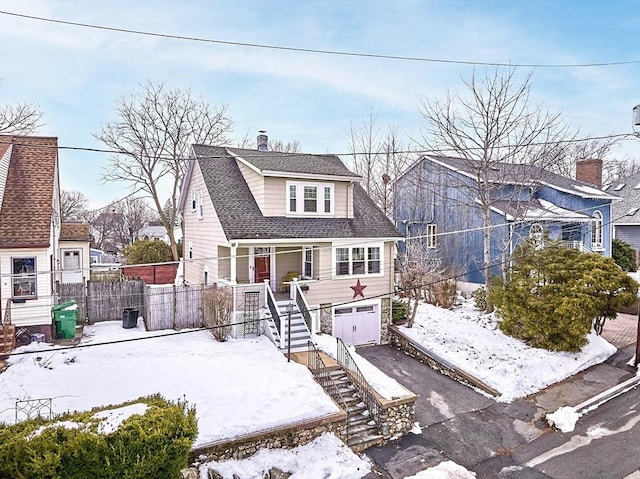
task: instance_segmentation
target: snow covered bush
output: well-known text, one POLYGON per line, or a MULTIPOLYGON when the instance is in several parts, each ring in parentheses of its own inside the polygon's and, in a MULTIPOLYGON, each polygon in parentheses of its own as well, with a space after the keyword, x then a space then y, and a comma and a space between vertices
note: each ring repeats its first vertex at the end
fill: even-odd
POLYGON ((96 478, 115 479, 178 478, 181 469, 187 465, 188 455, 197 434, 197 423, 194 409, 181 402, 173 403, 156 394, 105 410, 66 414, 49 421, 35 419, 8 426, 0 426, 0 477, 15 478, 72 479, 96 478))
POLYGON ((582 253, 576 250, 562 247, 552 241, 545 242, 544 247, 527 240, 514 253, 514 264, 505 285, 500 279, 495 281, 490 290, 490 298, 496 308, 496 313, 500 319, 499 327, 504 333, 522 340, 534 347, 557 351, 579 351, 587 342, 586 337, 591 330, 593 322, 602 325, 607 318, 614 318, 620 308, 635 302, 638 284, 618 267, 612 259, 595 253, 582 253))

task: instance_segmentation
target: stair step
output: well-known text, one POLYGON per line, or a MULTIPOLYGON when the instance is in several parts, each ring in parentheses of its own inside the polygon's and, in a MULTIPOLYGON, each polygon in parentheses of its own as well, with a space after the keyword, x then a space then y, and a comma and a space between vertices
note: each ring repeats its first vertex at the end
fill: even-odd
POLYGON ((360 451, 368 448, 374 446, 379 445, 383 443, 383 436, 379 435, 366 435, 361 437, 359 436, 351 436, 348 441, 348 445, 350 448, 354 448, 360 451))
POLYGON ((372 425, 368 423, 363 423, 354 425, 353 426, 349 425, 348 432, 350 436, 355 435, 353 436, 361 435, 365 432, 370 435, 374 435, 378 433, 375 423, 372 425))

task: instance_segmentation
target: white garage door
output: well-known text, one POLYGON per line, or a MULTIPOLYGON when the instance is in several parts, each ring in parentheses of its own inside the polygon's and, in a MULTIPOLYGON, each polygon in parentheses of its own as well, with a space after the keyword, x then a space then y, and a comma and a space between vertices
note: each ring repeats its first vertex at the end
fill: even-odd
POLYGON ((335 328, 334 335, 341 338, 346 345, 359 345, 373 343, 379 343, 379 318, 376 305, 368 306, 341 307, 335 309, 335 328))

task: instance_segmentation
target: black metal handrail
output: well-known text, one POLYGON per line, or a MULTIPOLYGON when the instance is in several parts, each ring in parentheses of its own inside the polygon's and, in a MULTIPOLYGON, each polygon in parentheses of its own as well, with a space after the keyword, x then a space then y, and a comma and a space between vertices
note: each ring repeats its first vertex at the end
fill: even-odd
POLYGON ((298 282, 292 282, 296 289, 295 300, 299 310, 303 317, 306 324, 310 335, 312 331, 312 320, 308 305, 298 282))
POLYGON ((308 363, 307 367, 312 373, 315 379, 339 404, 346 413, 346 427, 345 429, 346 441, 349 437, 349 410, 346 401, 340 392, 337 385, 331 376, 329 370, 323 360, 318 350, 312 341, 308 341, 308 353, 307 357, 308 363))
POLYGON ((279 314, 277 305, 271 289, 268 286, 266 289, 267 301, 267 305, 270 312, 272 318, 276 326, 277 331, 280 336, 282 335, 281 320, 279 314))
POLYGON ((340 338, 336 338, 337 344, 337 362, 347 373, 361 396, 372 418, 378 427, 380 427, 380 408, 373 389, 369 384, 352 357, 345 344, 340 338))

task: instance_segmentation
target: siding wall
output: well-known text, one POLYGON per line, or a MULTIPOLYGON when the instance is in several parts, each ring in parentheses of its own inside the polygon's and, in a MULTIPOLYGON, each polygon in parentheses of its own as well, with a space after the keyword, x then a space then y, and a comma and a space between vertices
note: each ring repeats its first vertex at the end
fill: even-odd
POLYGON ((631 247, 637 250, 640 250, 640 225, 628 225, 620 224, 615 226, 615 237, 631 245, 631 247))
POLYGON ((52 253, 51 249, 5 249, 0 251, 0 275, 1 279, 0 290, 0 301, 2 308, 2 319, 4 317, 7 301, 12 297, 11 258, 16 257, 36 257, 36 264, 37 270, 45 273, 37 275, 37 299, 27 300, 23 303, 11 303, 11 319, 14 326, 47 325, 52 323, 51 308, 55 303, 55 298, 52 293, 50 256, 52 253))
MULTIPOLYGON (((416 222, 414 229, 429 223, 436 223, 438 232, 480 229, 483 225, 481 208, 475 203, 476 190, 474 181, 429 161, 421 161, 395 183, 395 212, 396 226, 402 235, 407 237, 409 226, 407 222, 416 222)), ((445 266, 458 274, 464 273, 466 281, 484 284, 483 263, 483 233, 479 230, 438 237, 434 254, 440 255, 445 266)), ((611 232, 610 224, 611 209, 608 201, 588 199, 542 186, 536 193, 536 197, 548 200, 563 208, 592 215, 594 211, 601 211, 603 218, 603 232, 604 256, 610 256, 611 232)), ((500 274, 504 252, 509 253, 510 249, 506 247, 510 232, 508 226, 491 229, 491 260, 495 265, 492 269, 492 274, 500 274)), ((576 223, 576 240, 581 240, 590 248, 591 238, 589 223, 576 223)), ((528 236, 529 225, 522 225, 514 228, 515 244, 523 237, 528 236)), ((503 215, 491 212, 491 224, 498 225, 507 222, 503 215)), ((561 236, 561 222, 554 225, 545 225, 556 236, 561 236)), ((515 193, 505 186, 504 194, 508 196, 515 193)), ((518 196, 527 196, 528 190, 517 191, 518 196)), ((404 252, 404 245, 399 245, 400 252, 404 252)))
MULTIPOLYGON (((348 207, 351 206, 351 215, 352 211, 353 200, 349 196, 349 182, 315 181, 305 179, 270 177, 264 177, 264 202, 262 208, 264 216, 285 216, 287 206, 286 201, 287 195, 286 184, 288 180, 302 182, 311 184, 315 183, 322 184, 332 183, 334 186, 334 217, 347 217, 348 213, 348 207)), ((297 194, 302 194, 302 191, 297 194)))
POLYGON ((215 258, 218 253, 218 245, 227 243, 220 223, 210 198, 198 163, 195 162, 190 184, 187 191, 187 199, 183 213, 183 226, 184 230, 183 253, 185 264, 184 279, 189 284, 202 284, 204 280, 204 272, 206 267, 211 281, 218 277, 218 262, 215 258), (203 220, 199 219, 197 206, 194 212, 191 208, 191 192, 195 190, 197 199, 198 192, 202 192, 203 202, 203 220), (189 259, 189 247, 191 243, 193 258, 189 259))
MULTIPOLYGON (((63 256, 63 250, 80 249, 81 251, 81 262, 82 274, 86 282, 90 276, 90 255, 89 244, 88 242, 68 241, 60 241, 59 244, 60 251, 58 256, 60 261, 61 268, 62 270, 63 256)), ((62 277, 61 281, 65 279, 62 277)))
POLYGON ((268 213, 269 207, 266 203, 266 181, 270 178, 266 178, 248 167, 240 161, 236 161, 237 165, 254 197, 256 202, 265 216, 272 216, 268 213))

